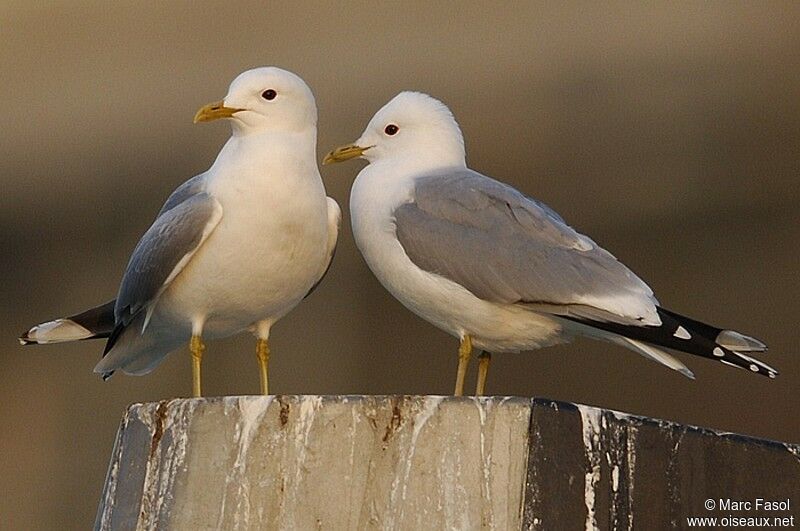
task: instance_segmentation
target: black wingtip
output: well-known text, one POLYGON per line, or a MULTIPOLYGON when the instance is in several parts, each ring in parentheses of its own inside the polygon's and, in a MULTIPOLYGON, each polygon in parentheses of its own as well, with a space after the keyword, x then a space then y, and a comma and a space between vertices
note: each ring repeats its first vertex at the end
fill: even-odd
POLYGON ((657 346, 684 352, 712 360, 772 379, 777 377, 778 371, 773 367, 747 354, 761 353, 767 349, 763 342, 735 331, 721 329, 686 317, 657 306, 658 313, 662 323, 658 326, 646 326, 624 325, 619 323, 581 319, 567 316, 565 318, 631 339, 657 346))
POLYGON ((110 371, 108 372, 102 373, 102 375, 101 376, 103 381, 106 381, 112 377, 114 373, 114 371, 110 371))

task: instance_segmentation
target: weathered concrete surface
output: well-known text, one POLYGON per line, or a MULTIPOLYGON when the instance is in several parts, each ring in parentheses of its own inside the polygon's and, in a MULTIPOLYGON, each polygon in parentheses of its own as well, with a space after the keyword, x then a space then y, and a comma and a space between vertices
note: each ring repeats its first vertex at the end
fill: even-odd
POLYGON ((215 399, 185 399, 131 406, 122 421, 96 524, 99 529, 475 529, 480 528, 519 529, 521 522, 530 420, 530 400, 510 398, 374 397, 278 397, 230 397, 215 399))
POLYGON ((523 525, 524 529, 652 529, 687 528, 686 517, 760 516, 781 517, 795 516, 795 525, 800 525, 800 445, 763 440, 563 402, 535 399, 533 403, 529 458, 523 525), (792 511, 733 511, 720 509, 720 500, 726 499, 755 502, 758 497, 767 500, 791 500, 792 511), (716 507, 709 511, 703 504, 710 498, 716 507))
POLYGON ((123 417, 96 523, 98 529, 658 529, 686 527, 686 516, 800 516, 800 447, 548 400, 513 398, 279 396, 176 400, 131 406, 123 417), (793 510, 774 513, 707 510, 703 504, 708 499, 791 500, 793 510))

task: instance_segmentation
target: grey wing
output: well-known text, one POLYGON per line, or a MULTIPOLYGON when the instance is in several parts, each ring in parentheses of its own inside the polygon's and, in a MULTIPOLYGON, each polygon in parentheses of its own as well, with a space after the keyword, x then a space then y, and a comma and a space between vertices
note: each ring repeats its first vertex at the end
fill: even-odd
POLYGON ((204 193, 206 189, 207 177, 207 173, 202 173, 186 181, 173 191, 164 204, 155 219, 159 219, 164 213, 190 198, 200 193, 204 193))
POLYGON ((138 243, 131 257, 125 272, 115 305, 115 319, 118 326, 127 326, 134 317, 145 308, 148 312, 148 318, 153 305, 161 293, 185 266, 218 224, 222 216, 222 208, 217 200, 205 193, 196 193, 160 215, 138 243))
POLYGON ((395 212, 397 237, 410 259, 422 269, 442 276, 461 285, 480 298, 498 303, 535 305, 557 314, 588 316, 592 318, 622 322, 660 323, 655 308, 656 301, 649 287, 613 256, 590 239, 571 228, 551 209, 508 186, 471 170, 462 171, 421 177, 416 180, 413 201, 399 206, 395 212))

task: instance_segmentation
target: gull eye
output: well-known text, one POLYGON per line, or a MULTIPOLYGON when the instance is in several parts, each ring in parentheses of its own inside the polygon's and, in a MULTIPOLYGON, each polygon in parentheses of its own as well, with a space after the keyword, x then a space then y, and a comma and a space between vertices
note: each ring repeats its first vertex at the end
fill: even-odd
POLYGON ((270 101, 274 99, 277 95, 276 91, 272 89, 266 89, 261 95, 264 99, 270 101))
POLYGON ((392 136, 396 134, 399 130, 398 126, 394 124, 390 124, 385 127, 384 131, 387 135, 392 136))

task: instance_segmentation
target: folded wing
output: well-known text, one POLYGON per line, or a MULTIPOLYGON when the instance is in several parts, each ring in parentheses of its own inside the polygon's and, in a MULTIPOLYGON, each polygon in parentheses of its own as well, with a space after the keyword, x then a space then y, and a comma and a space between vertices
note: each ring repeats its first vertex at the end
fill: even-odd
POLYGON ((624 323, 659 324, 655 298, 650 288, 632 272, 589 238, 572 229, 551 209, 508 186, 471 170, 459 170, 449 173, 424 176, 416 181, 413 201, 399 206, 395 212, 397 237, 411 260, 420 268, 452 280, 482 299, 501 303, 540 306, 550 313, 579 316, 589 314, 592 318, 624 323))

